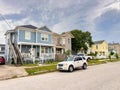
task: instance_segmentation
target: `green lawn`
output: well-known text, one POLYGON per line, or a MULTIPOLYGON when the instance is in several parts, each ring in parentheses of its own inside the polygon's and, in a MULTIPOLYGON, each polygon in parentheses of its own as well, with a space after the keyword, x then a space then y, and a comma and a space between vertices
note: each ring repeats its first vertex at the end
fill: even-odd
POLYGON ((51 72, 56 71, 56 65, 50 65, 48 66, 42 66, 30 68, 25 68, 25 69, 29 75, 41 74, 42 73, 51 72))
POLYGON ((89 66, 94 65, 103 64, 108 62, 105 60, 90 60, 88 63, 89 66))
MULTIPOLYGON (((32 65, 27 65, 31 67, 25 68, 26 72, 30 75, 34 75, 39 74, 50 72, 57 71, 56 67, 58 62, 59 61, 55 62, 47 63, 43 64, 43 66, 39 66, 33 67, 35 66, 34 64, 32 68, 32 65)), ((109 60, 107 59, 103 59, 99 60, 90 60, 88 63, 89 66, 93 65, 104 64, 108 62, 113 62, 120 61, 120 59, 109 60)))

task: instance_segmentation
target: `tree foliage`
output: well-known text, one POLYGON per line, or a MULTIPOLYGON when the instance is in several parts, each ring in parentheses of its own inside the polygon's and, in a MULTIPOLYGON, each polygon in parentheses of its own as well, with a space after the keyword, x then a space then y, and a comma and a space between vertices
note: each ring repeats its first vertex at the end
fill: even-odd
POLYGON ((77 53, 79 51, 84 51, 86 53, 88 49, 88 45, 91 46, 93 44, 92 39, 91 33, 87 31, 86 32, 82 32, 82 30, 72 30, 71 32, 74 37, 72 40, 72 49, 74 53, 77 53))

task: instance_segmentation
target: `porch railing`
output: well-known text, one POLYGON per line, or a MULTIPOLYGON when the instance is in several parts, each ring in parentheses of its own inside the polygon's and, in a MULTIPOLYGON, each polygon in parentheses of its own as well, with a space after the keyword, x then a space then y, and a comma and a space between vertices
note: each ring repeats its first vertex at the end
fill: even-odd
MULTIPOLYGON (((55 57, 54 53, 41 53, 39 57, 42 61, 43 60, 55 59, 55 57)), ((31 58, 31 57, 30 53, 23 53, 24 58, 31 58)), ((38 57, 37 56, 37 58, 38 58, 38 57)))

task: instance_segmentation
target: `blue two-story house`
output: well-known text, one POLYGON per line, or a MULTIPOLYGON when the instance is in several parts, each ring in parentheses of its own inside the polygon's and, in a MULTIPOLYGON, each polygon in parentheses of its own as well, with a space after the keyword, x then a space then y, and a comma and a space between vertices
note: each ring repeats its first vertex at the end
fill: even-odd
POLYGON ((6 39, 6 43, 5 56, 7 61, 11 63, 13 58, 15 63, 21 62, 17 59, 21 59, 22 60, 24 56, 24 59, 29 58, 37 58, 41 59, 40 58, 45 60, 50 59, 55 59, 54 46, 52 43, 52 31, 50 30, 45 26, 40 28, 30 25, 25 25, 21 26, 18 26, 14 29, 13 30, 9 30, 5 33, 6 39), (18 57, 19 56, 21 57, 18 57))

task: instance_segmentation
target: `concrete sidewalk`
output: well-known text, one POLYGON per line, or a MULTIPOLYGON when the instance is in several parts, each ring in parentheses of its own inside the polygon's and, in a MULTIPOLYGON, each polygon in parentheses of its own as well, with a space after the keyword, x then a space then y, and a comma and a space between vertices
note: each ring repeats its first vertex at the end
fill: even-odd
POLYGON ((26 71, 25 71, 23 67, 19 67, 8 65, 0 65, 0 80, 5 80, 6 79, 20 77, 27 76, 28 75, 26 71))

